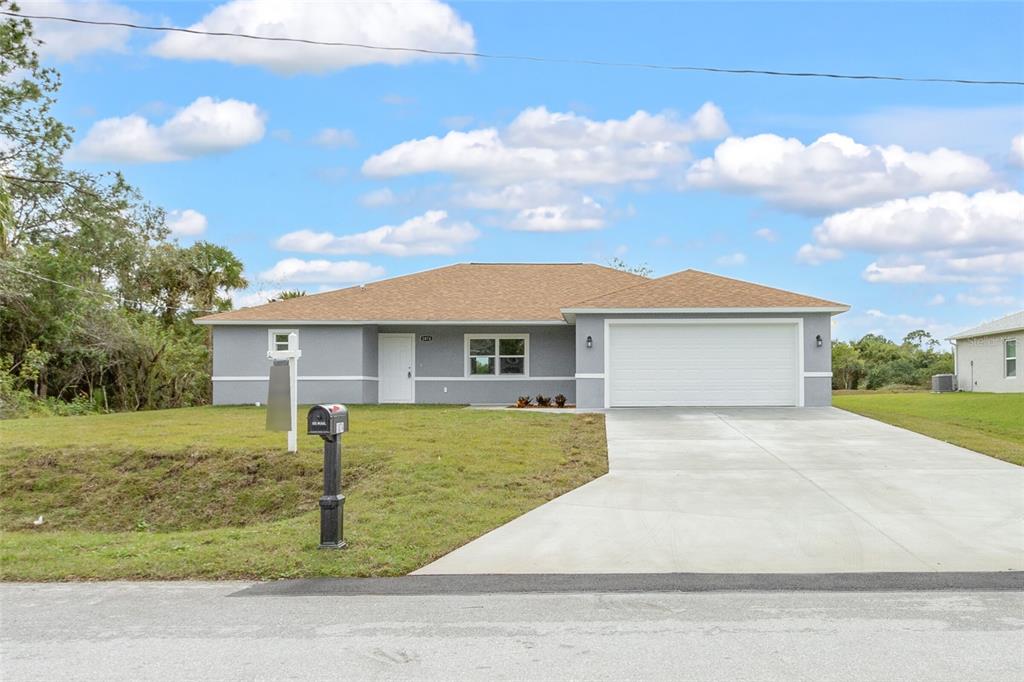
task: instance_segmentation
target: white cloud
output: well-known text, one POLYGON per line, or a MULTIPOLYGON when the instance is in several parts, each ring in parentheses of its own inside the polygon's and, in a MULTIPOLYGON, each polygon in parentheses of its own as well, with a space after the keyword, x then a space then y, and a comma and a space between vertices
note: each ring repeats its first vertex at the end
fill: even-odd
POLYGON ((384 268, 362 261, 331 261, 322 259, 312 260, 304 260, 297 258, 288 258, 280 261, 268 270, 260 273, 259 278, 264 281, 279 283, 342 283, 361 282, 381 277, 385 272, 384 268))
POLYGON ((585 196, 577 203, 531 207, 520 210, 509 225, 510 229, 535 232, 559 232, 602 229, 605 225, 605 209, 591 197, 585 196))
POLYGON ((1004 307, 1015 307, 1021 299, 1011 295, 1006 294, 994 295, 990 294, 968 293, 958 293, 956 296, 957 303, 977 307, 993 306, 1004 307))
POLYGON ((824 247, 812 244, 804 244, 798 250, 796 256, 797 262, 812 265, 820 265, 829 261, 840 260, 843 256, 842 251, 834 248, 824 247))
MULTIPOLYGON (((898 144, 910 149, 925 150, 941 146, 972 150, 976 154, 993 157, 1005 153, 1006 140, 1020 131, 1021 122, 1024 118, 1024 108, 1020 105, 998 105, 975 107, 888 107, 843 119, 840 124, 865 143, 898 144)), ((807 121, 808 127, 837 124, 834 115, 807 121)))
POLYGON ((946 298, 942 293, 937 293, 928 300, 928 305, 934 306, 937 305, 941 305, 946 302, 946 298))
POLYGON ((973 188, 991 180, 992 171, 984 160, 942 147, 926 153, 908 151, 900 146, 865 146, 844 135, 829 133, 807 146, 797 139, 764 134, 746 138, 730 137, 717 147, 712 158, 705 158, 693 164, 686 177, 691 187, 716 188, 758 195, 771 203, 787 208, 808 211, 834 210, 911 194, 973 188))
POLYGON ((1024 246, 1024 195, 1016 191, 999 192, 994 190, 986 190, 971 196, 956 192, 940 192, 925 196, 891 200, 875 206, 855 209, 827 217, 814 231, 814 237, 820 245, 869 251, 918 251, 948 248, 968 248, 1024 246))
POLYGON ((953 272, 981 272, 999 275, 1024 275, 1024 250, 1020 251, 993 253, 979 256, 956 258, 950 258, 946 260, 946 267, 953 272))
MULTIPOLYGON (((301 37, 316 40, 454 51, 471 51, 476 48, 472 26, 461 19, 451 7, 436 0, 420 0, 416 2, 266 2, 259 0, 232 0, 217 7, 189 28, 207 31, 244 33, 276 37, 301 37)), ((412 52, 363 49, 239 40, 176 33, 168 35, 152 46, 151 51, 160 57, 194 60, 213 60, 260 66, 279 73, 291 74, 303 72, 321 73, 369 64, 403 64, 416 60, 465 59, 412 52)))
POLYGON ((1012 163, 1019 166, 1024 166, 1024 133, 1012 137, 1011 144, 1011 151, 1010 155, 1012 163))
POLYGON ((274 244, 280 250, 310 253, 341 254, 382 254, 399 257, 421 255, 449 255, 454 253, 462 246, 476 239, 480 234, 471 223, 450 221, 446 211, 434 210, 408 220, 397 226, 386 225, 364 232, 346 235, 335 235, 331 233, 303 230, 285 234, 274 244))
MULTIPOLYGON (((973 283, 1006 281, 1008 272, 983 267, 981 259, 952 259, 944 258, 939 254, 930 254, 919 258, 916 262, 904 262, 905 257, 896 263, 872 262, 863 270, 862 277, 867 281, 873 283, 900 284, 944 283, 973 283), (960 263, 960 268, 954 265, 953 260, 969 261, 973 267, 967 267, 965 263, 960 263)), ((1016 255, 1019 260, 1024 253, 1016 255)))
POLYGON ((879 334, 899 342, 912 330, 923 329, 928 332, 936 339, 941 341, 957 330, 953 325, 922 316, 902 312, 892 313, 877 309, 870 309, 862 315, 846 315, 833 319, 833 324, 838 323, 836 331, 832 337, 837 338, 857 339, 868 333, 879 334))
POLYGON ((883 312, 877 309, 868 309, 866 315, 873 318, 890 322, 897 322, 904 325, 919 327, 925 325, 928 321, 924 318, 903 313, 892 314, 883 312))
POLYGON ((256 105, 232 99, 220 101, 207 97, 200 97, 160 125, 154 125, 141 115, 133 114, 125 117, 104 119, 95 123, 74 150, 75 159, 92 161, 136 162, 140 163, 176 161, 230 150, 254 143, 262 139, 265 131, 265 115, 256 105))
POLYGON ((465 206, 503 212, 505 224, 511 229, 538 231, 594 230, 606 226, 606 208, 595 199, 593 187, 657 181, 680 171, 691 156, 686 144, 694 140, 720 137, 729 131, 723 113, 710 102, 685 119, 669 111, 653 114, 640 110, 623 119, 596 120, 571 112, 552 112, 543 107, 523 109, 505 128, 488 127, 405 141, 365 160, 362 172, 371 177, 394 177, 426 173, 444 173, 457 177, 454 201, 465 206))
POLYGON ((312 140, 315 145, 330 149, 335 149, 339 147, 350 147, 355 146, 357 142, 355 134, 351 130, 331 128, 324 128, 315 135, 312 140))
POLYGON ((774 242, 778 240, 779 236, 777 232, 770 228, 760 228, 754 232, 754 235, 759 238, 769 242, 774 242))
POLYGON ((715 264, 722 266, 739 266, 745 264, 747 261, 747 255, 741 252, 737 252, 728 255, 724 255, 716 259, 715 264))
POLYGON ((253 291, 239 290, 233 291, 230 296, 234 308, 240 308, 261 305, 269 302, 279 296, 283 289, 274 288, 272 289, 261 289, 253 291))
POLYGON ((431 172, 441 172, 472 179, 481 184, 500 185, 544 180, 567 184, 614 184, 657 179, 668 167, 677 166, 690 156, 683 143, 718 136, 725 131, 724 117, 715 105, 708 103, 687 120, 680 120, 670 112, 654 115, 640 110, 625 120, 595 121, 576 114, 551 112, 542 107, 524 110, 503 132, 493 128, 449 132, 443 137, 434 136, 404 142, 369 158, 363 165, 363 172, 372 177, 391 177, 431 172))
POLYGON ((390 205, 396 202, 397 198, 392 190, 388 188, 380 188, 366 193, 359 197, 359 202, 363 205, 369 207, 378 207, 390 205))
POLYGON ((874 283, 903 284, 949 281, 931 272, 925 264, 917 263, 902 265, 880 265, 876 262, 872 262, 865 269, 862 275, 866 281, 874 283))
POLYGON ((206 216, 199 212, 192 209, 185 209, 183 210, 172 210, 167 213, 165 224, 173 236, 183 236, 192 237, 200 235, 207 229, 207 220, 206 216))
MULTIPOLYGON (((115 26, 97 26, 42 20, 33 23, 34 35, 44 43, 39 49, 40 55, 63 61, 71 61, 82 55, 95 52, 125 52, 132 29, 115 26)), ((127 7, 102 0, 92 0, 88 2, 73 2, 58 0, 19 0, 18 4, 22 14, 49 15, 96 21, 133 22, 139 19, 139 15, 127 7)))
POLYGON ((608 145, 641 145, 651 143, 684 143, 699 139, 711 139, 723 137, 729 130, 722 111, 712 103, 707 102, 686 121, 681 121, 671 111, 653 115, 640 109, 625 120, 596 121, 572 112, 550 112, 544 107, 529 108, 520 113, 505 130, 504 139, 513 147, 579 148, 608 145))

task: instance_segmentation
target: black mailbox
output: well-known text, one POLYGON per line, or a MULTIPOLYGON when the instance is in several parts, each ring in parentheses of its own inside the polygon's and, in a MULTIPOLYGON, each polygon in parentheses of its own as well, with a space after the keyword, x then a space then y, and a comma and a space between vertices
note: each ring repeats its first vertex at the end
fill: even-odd
POLYGON ((348 409, 341 404, 314 405, 309 411, 307 417, 307 435, 333 436, 348 432, 348 409))

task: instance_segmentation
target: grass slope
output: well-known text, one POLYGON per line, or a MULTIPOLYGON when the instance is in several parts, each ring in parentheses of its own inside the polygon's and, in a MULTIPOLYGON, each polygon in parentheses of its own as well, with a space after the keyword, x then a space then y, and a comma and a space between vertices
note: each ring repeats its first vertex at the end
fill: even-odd
POLYGON ((6 580, 234 578, 401 575, 423 565, 499 525, 608 471, 602 415, 551 415, 469 410, 446 406, 354 406, 351 432, 344 437, 343 463, 346 551, 318 551, 318 499, 322 486, 322 440, 300 435, 298 455, 283 453, 284 434, 264 431, 264 410, 251 407, 213 407, 134 413, 0 422, 0 571, 6 580), (46 522, 37 527, 31 522, 41 514, 46 522))
POLYGON ((833 396, 834 406, 923 434, 1019 465, 1024 466, 1024 394, 966 393, 889 393, 870 391, 836 391, 833 396))

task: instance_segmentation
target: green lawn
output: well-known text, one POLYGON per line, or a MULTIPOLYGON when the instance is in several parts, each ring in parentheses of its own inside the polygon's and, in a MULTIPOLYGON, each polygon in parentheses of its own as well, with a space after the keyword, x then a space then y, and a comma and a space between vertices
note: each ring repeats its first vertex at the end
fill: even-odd
POLYGON ((346 551, 318 550, 318 499, 322 486, 322 440, 300 435, 298 454, 283 453, 285 434, 264 431, 264 410, 253 407, 213 407, 77 417, 0 421, 0 570, 5 580, 268 578, 323 576, 380 576, 405 574, 535 507, 608 471, 603 416, 468 410, 451 406, 354 406, 351 413, 351 430, 343 439, 346 551), (43 525, 32 524, 41 514, 43 525))
POLYGON ((905 393, 890 393, 878 391, 835 391, 832 403, 837 407, 895 425, 1019 465, 1024 466, 1024 394, 964 393, 935 394, 927 392, 905 393))

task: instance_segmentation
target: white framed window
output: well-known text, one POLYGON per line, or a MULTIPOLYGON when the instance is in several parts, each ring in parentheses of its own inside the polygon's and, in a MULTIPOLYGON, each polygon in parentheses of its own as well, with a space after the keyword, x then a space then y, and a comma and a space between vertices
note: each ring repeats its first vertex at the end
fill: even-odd
POLYGON ((268 351, 280 351, 297 350, 297 348, 289 348, 289 335, 295 332, 297 343, 298 329, 270 329, 268 332, 268 351))
POLYGON ((529 334, 466 334, 465 339, 465 376, 472 378, 503 377, 529 377, 529 334))
POLYGON ((1004 374, 1006 378, 1015 378, 1017 375, 1017 365, 1016 367, 1017 356, 1016 352, 1017 348, 1017 339, 1008 339, 1004 341, 1004 374))

